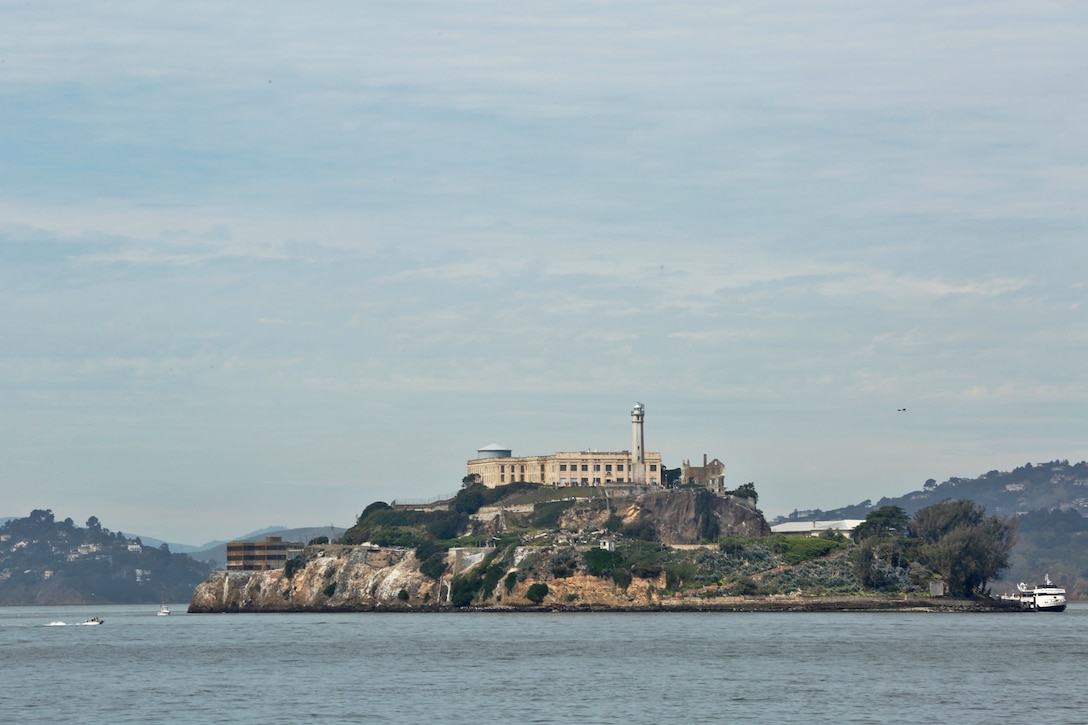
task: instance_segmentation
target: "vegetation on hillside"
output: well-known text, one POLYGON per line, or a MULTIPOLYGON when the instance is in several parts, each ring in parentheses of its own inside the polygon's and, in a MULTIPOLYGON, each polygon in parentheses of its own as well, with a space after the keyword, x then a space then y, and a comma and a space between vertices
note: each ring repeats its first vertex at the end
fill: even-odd
POLYGON ((188 601, 194 587, 210 573, 211 567, 186 555, 171 553, 166 543, 156 547, 143 546, 138 538, 131 538, 103 527, 96 517, 89 517, 84 528, 77 526, 70 517, 57 522, 51 509, 37 509, 26 518, 12 519, 0 526, 0 604, 161 603, 165 601, 188 601))
POLYGON ((886 506, 897 506, 910 515, 919 509, 947 499, 973 501, 991 514, 1006 516, 1018 515, 1038 510, 1071 509, 1088 516, 1088 461, 1070 464, 1068 460, 1057 460, 1046 463, 1035 464, 1029 463, 1007 472, 993 470, 975 478, 952 477, 941 483, 931 478, 925 481, 922 488, 897 497, 885 497, 874 503, 868 500, 852 505, 830 510, 815 509, 795 512, 781 520, 812 520, 861 519, 873 510, 886 506))
POLYGON ((1015 540, 1016 521, 986 515, 982 507, 968 500, 946 500, 918 510, 911 520, 899 506, 884 506, 869 514, 854 534, 860 543, 849 553, 854 575, 863 586, 878 589, 901 589, 905 579, 919 585, 929 578, 940 578, 951 595, 962 596, 985 592, 988 583, 996 579, 1008 565, 1010 553, 1015 540))
POLYGON ((847 518, 864 518, 877 510, 895 507, 908 516, 920 509, 947 499, 972 501, 988 514, 1009 517, 1015 516, 1018 521, 1017 542, 1009 553, 1008 567, 999 577, 997 586, 1011 589, 1015 581, 1038 582, 1048 573, 1057 584, 1066 588, 1069 599, 1088 600, 1088 462, 1071 464, 1067 459, 1035 464, 1029 463, 1006 472, 993 470, 974 478, 952 477, 941 483, 931 478, 919 489, 897 497, 880 499, 875 505, 869 500, 850 506, 829 510, 795 511, 787 520, 833 520, 847 518))
MULTIPOLYGON (((497 601, 517 587, 523 597, 543 591, 528 586, 583 576, 605 579, 624 592, 637 580, 663 593, 705 596, 799 593, 806 595, 841 595, 889 592, 928 594, 930 580, 942 578, 951 593, 963 596, 984 590, 1007 563, 1015 527, 969 501, 943 501, 909 515, 901 508, 887 505, 870 512, 853 540, 841 535, 740 537, 724 535, 709 491, 697 492, 688 510, 698 538, 711 545, 694 551, 661 544, 657 530, 662 522, 642 514, 627 519, 612 511, 610 501, 577 501, 566 491, 519 483, 488 490, 470 480, 445 509, 423 511, 390 507, 381 501, 367 507, 341 541, 412 547, 423 573, 449 587, 449 599, 456 607, 497 601), (492 547, 484 562, 455 577, 448 577, 447 552, 453 546, 478 546, 487 543, 492 547), (503 503, 503 516, 473 518, 483 506, 503 503), (614 541, 611 549, 597 546, 603 538, 614 541), (515 512, 511 501, 530 501, 515 512)), ((755 501, 754 486, 742 492, 755 501)))

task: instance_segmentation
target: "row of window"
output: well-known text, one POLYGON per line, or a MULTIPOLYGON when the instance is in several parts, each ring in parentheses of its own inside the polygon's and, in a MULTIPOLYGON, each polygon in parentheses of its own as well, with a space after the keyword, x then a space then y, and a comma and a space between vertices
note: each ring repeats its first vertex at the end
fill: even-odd
MULTIPOLYGON (((604 472, 613 472, 613 464, 604 464, 604 472)), ((568 464, 560 463, 559 470, 565 473, 568 469, 568 464)), ((578 471, 579 464, 569 464, 570 472, 578 471)), ((620 472, 624 471, 624 464, 620 463, 615 466, 616 471, 620 472)), ((601 471, 602 464, 593 464, 593 472, 601 471)), ((585 472, 589 472, 589 464, 581 464, 581 471, 585 472)), ((649 468, 651 472, 657 472, 657 464, 649 464, 649 468)), ((507 466, 504 464, 500 466, 500 473, 505 473, 507 466)), ((510 464, 510 473, 514 473, 517 466, 510 464)), ((520 472, 525 473, 525 465, 520 465, 520 472)), ((544 468, 542 464, 541 468, 542 472, 544 468)), ((505 481, 505 475, 501 478, 505 481)))
MULTIPOLYGON (((583 485, 590 485, 590 477, 583 477, 579 480, 577 477, 570 477, 569 482, 567 477, 562 477, 558 480, 560 485, 578 485, 579 483, 583 485)), ((593 485, 600 485, 603 480, 599 477, 594 477, 592 480, 593 485)), ((616 479, 615 478, 615 483, 624 483, 624 479, 621 477, 616 479)), ((612 483, 612 479, 608 479, 608 483, 612 483)))
MULTIPOLYGON (((564 476, 559 479, 559 485, 589 485, 591 480, 587 477, 578 478, 573 476, 569 480, 564 476)), ((602 481, 600 477, 594 477, 592 480, 593 485, 601 485, 602 481)), ((648 482, 652 485, 657 485, 659 480, 655 477, 651 477, 648 482)), ((619 477, 615 479, 614 483, 621 484, 625 482, 623 477, 619 477)), ((608 479, 606 483, 613 483, 613 479, 608 479)))
MULTIPOLYGON (((613 464, 604 464, 604 470, 610 473, 613 469, 613 464)), ((568 464, 561 463, 559 466, 559 470, 564 472, 568 470, 568 464)), ((593 471, 602 471, 601 464, 593 464, 593 471)), ((616 471, 624 471, 624 464, 616 464, 616 471)), ((570 464, 570 471, 578 471, 578 464, 570 464)), ((581 471, 589 471, 589 464, 581 464, 581 471)))
MULTIPOLYGON (((590 477, 582 477, 580 480, 576 477, 571 477, 568 481, 568 477, 562 477, 558 480, 560 485, 590 485, 590 477)), ((601 485, 602 481, 601 477, 595 477, 591 480, 593 485, 601 485)), ((649 483, 655 486, 658 482, 657 477, 651 477, 649 483)), ((620 484, 624 483, 624 477, 617 477, 614 482, 620 484)), ((500 483, 506 483, 506 478, 505 474, 500 474, 500 483)), ((514 477, 511 475, 510 483, 514 482, 514 477)), ((656 470, 656 466, 651 465, 652 470, 656 470)), ((613 482, 612 479, 608 479, 609 484, 613 482)), ((524 476, 520 479, 524 482, 524 476)))
MULTIPOLYGON (((505 474, 506 470, 506 464, 498 467, 499 474, 505 474)), ((605 471, 610 472, 614 465, 604 463, 605 471)), ((567 470, 567 464, 559 464, 559 470, 563 471, 567 470)), ((586 471, 590 470, 590 464, 582 464, 582 470, 586 471)), ((570 470, 578 470, 578 464, 570 464, 570 470)), ((593 464, 593 470, 601 470, 601 464, 593 464)), ((616 471, 623 470, 623 464, 616 464, 616 471)), ((657 464, 650 464, 650 470, 657 471, 657 464)), ((519 467, 511 464, 510 469, 511 474, 519 467)), ((521 471, 523 475, 526 471, 526 467, 521 466, 521 471)), ((545 467, 541 465, 541 470, 545 467)))

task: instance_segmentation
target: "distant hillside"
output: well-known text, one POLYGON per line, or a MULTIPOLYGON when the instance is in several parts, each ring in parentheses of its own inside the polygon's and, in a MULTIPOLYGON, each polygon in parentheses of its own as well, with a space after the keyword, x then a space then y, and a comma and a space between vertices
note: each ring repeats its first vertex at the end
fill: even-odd
POLYGON ((991 514, 1018 518, 1018 541, 1010 558, 1010 567, 993 590, 1002 591, 1018 581, 1031 582, 1039 581, 1048 573, 1056 583, 1067 588, 1069 599, 1088 600, 1088 462, 1070 464, 1068 460, 1036 464, 1028 463, 1009 472, 992 471, 972 479, 953 477, 940 484, 931 478, 922 489, 893 498, 883 498, 875 504, 869 500, 850 506, 829 510, 796 511, 788 517, 781 517, 772 523, 815 520, 864 519, 868 513, 882 506, 898 506, 911 514, 919 509, 946 499, 969 499, 983 506, 991 514))
MULTIPOLYGON (((344 528, 332 526, 288 528, 279 526, 262 529, 231 539, 231 541, 262 541, 267 535, 280 536, 285 541, 300 541, 306 543, 315 538, 323 536, 329 537, 330 541, 339 538, 345 532, 344 528)), ((211 565, 216 569, 225 569, 227 542, 217 542, 211 545, 188 553, 193 558, 211 565)))
POLYGON ((788 521, 834 520, 848 518, 863 519, 871 510, 888 505, 900 506, 910 515, 920 508, 947 499, 970 499, 986 508, 990 514, 1017 515, 1040 510, 1073 510, 1088 517, 1088 462, 1072 464, 1065 460, 1033 465, 1029 463, 1010 472, 991 471, 974 479, 953 477, 939 484, 931 478, 922 489, 893 498, 883 498, 874 504, 869 500, 853 505, 830 510, 795 511, 787 517, 778 517, 772 524, 788 521))
POLYGON ((172 553, 167 546, 154 547, 146 545, 139 539, 105 529, 95 516, 88 519, 86 528, 76 526, 71 517, 57 522, 51 510, 33 510, 29 517, 9 520, 0 525, 0 605, 123 603, 155 603, 186 600, 197 583, 210 573, 210 567, 183 554, 172 553))

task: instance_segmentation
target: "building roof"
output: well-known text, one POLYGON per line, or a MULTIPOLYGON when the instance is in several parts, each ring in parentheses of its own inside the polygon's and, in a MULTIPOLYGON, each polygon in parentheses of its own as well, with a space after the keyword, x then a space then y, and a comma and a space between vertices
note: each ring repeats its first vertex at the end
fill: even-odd
POLYGON ((824 531, 837 531, 844 532, 851 531, 864 522, 864 520, 843 519, 830 521, 792 521, 771 526, 772 532, 789 534, 800 533, 809 533, 824 531))

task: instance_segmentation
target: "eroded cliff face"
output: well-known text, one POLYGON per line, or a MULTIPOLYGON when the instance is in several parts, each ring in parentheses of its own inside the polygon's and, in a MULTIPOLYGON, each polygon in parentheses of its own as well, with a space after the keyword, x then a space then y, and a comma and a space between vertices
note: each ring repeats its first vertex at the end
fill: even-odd
POLYGON ((762 514, 742 501, 730 497, 724 498, 691 490, 675 491, 655 491, 636 496, 615 498, 609 503, 596 499, 577 503, 563 513, 560 522, 563 529, 570 530, 590 530, 602 528, 611 513, 621 515, 624 525, 636 525, 642 521, 649 521, 662 542, 671 545, 691 545, 720 536, 760 537, 770 535, 770 529, 762 514), (704 517, 711 517, 715 526, 708 529, 704 517))
MULTIPOLYGON (((190 612, 242 612, 420 610, 447 608, 453 574, 462 575, 495 559, 495 549, 454 550, 447 556, 450 567, 437 582, 421 572, 413 550, 331 545, 308 548, 305 561, 288 575, 286 571, 248 572, 217 572, 195 588, 190 612)), ((663 491, 607 500, 578 501, 563 513, 559 523, 564 532, 581 532, 591 541, 612 514, 619 514, 626 525, 649 521, 664 544, 691 545, 725 535, 756 537, 771 533, 761 513, 739 502, 693 491, 663 491)), ((632 578, 628 587, 620 587, 610 579, 585 575, 581 569, 572 576, 555 576, 549 564, 520 569, 519 562, 534 552, 546 558, 571 550, 570 543, 517 548, 506 573, 517 571, 521 579, 507 592, 504 578, 490 594, 475 603, 490 608, 540 608, 525 597, 531 584, 541 582, 550 588, 543 607, 596 608, 653 608, 670 604, 670 597, 662 598, 666 578, 650 579, 632 578)), ((498 527, 499 518, 490 523, 498 527)))
POLYGON ((410 550, 331 546, 319 550, 288 578, 283 570, 258 572, 242 571, 215 572, 195 589, 189 612, 300 611, 365 611, 383 607, 406 609, 425 604, 433 599, 435 582, 420 572, 414 554, 410 550))
MULTIPOLYGON (((317 556, 287 579, 284 571, 218 571, 196 588, 189 609, 191 613, 236 612, 373 611, 379 610, 400 611, 448 609, 452 606, 438 599, 445 599, 450 576, 448 572, 439 583, 418 572, 418 563, 411 551, 385 549, 377 551, 359 547, 354 551, 341 551, 339 555, 317 556)), ((627 588, 621 588, 608 579, 582 575, 560 579, 546 578, 549 594, 541 606, 525 597, 535 579, 517 582, 511 591, 500 581, 492 596, 480 604, 489 609, 549 608, 636 609, 661 606, 664 576, 649 580, 635 577, 627 588)))
POLYGON ((687 545, 699 543, 703 539, 723 536, 761 537, 770 535, 771 531, 762 514, 735 499, 706 494, 701 495, 695 490, 653 492, 639 496, 623 514, 625 522, 648 519, 654 523, 658 536, 663 543, 673 545, 680 544, 687 545), (711 517, 716 524, 712 536, 705 536, 705 525, 700 521, 705 517, 711 517))

